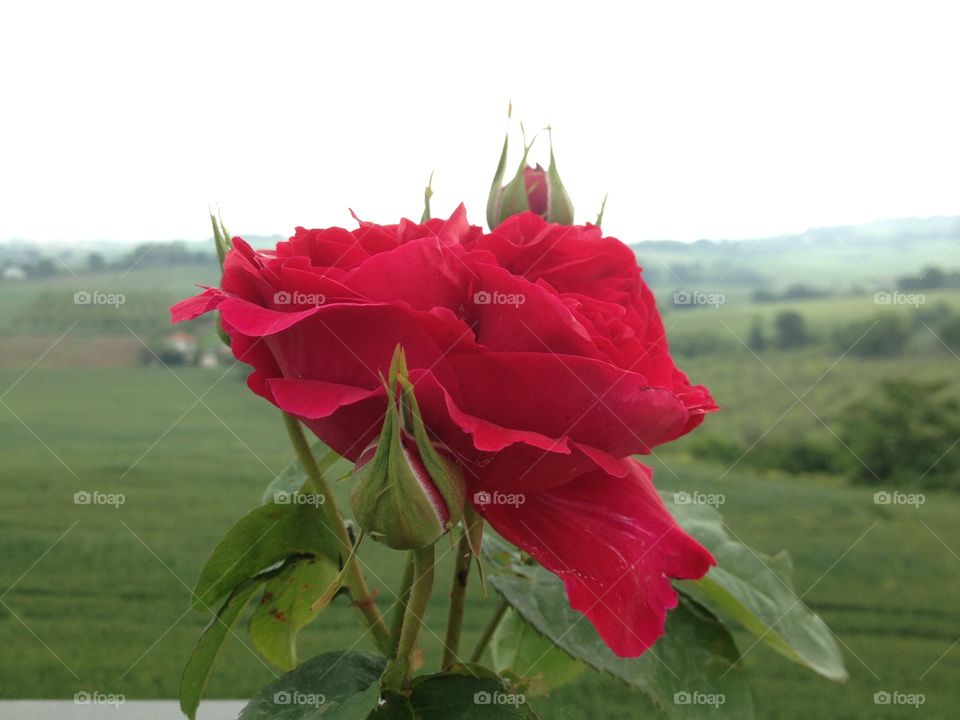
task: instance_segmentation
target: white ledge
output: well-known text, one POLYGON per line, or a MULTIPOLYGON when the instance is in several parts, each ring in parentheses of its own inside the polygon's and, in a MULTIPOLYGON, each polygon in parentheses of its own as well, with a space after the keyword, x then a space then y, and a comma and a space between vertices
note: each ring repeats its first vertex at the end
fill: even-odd
MULTIPOLYGON (((176 700, 127 700, 111 703, 102 702, 78 703, 72 700, 66 701, 17 700, 13 701, 0 701, 0 720, 186 720, 176 700)), ((248 701, 242 700, 208 700, 200 703, 197 720, 235 720, 248 701)))

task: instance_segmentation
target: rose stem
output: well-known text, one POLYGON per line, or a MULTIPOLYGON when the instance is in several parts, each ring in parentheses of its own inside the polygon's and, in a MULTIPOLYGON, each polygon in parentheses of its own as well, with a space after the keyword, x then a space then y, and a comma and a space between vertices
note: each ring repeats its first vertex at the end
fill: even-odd
POLYGON ((409 552, 397 599, 393 609, 391 620, 389 658, 396 658, 399 645, 405 610, 409 602, 411 588, 414 576, 414 554, 409 552))
POLYGON ((417 639, 431 595, 434 577, 435 554, 434 545, 412 551, 414 563, 414 575, 404 616, 396 656, 389 661, 383 675, 382 681, 385 688, 400 693, 406 685, 410 669, 410 657, 416 645, 417 639))
MULTIPOLYGON (((285 423, 291 442, 312 486, 316 492, 324 497, 323 508, 332 527, 342 545, 348 550, 353 546, 342 517, 331 494, 310 448, 298 419, 287 413, 283 413, 285 423)), ((385 654, 389 646, 389 634, 385 623, 376 605, 374 597, 369 590, 358 562, 355 558, 350 564, 347 577, 347 585, 354 603, 360 609, 373 633, 377 646, 385 654)))
POLYGON ((504 598, 485 628, 471 657, 471 662, 479 662, 489 642, 509 607, 509 604, 504 598))
POLYGON ((475 545, 482 536, 482 526, 483 520, 468 504, 462 521, 463 527, 457 550, 457 554, 452 583, 452 587, 442 665, 442 669, 447 669, 460 659, 458 655, 466 597, 466 593, 473 554, 472 538, 475 545))

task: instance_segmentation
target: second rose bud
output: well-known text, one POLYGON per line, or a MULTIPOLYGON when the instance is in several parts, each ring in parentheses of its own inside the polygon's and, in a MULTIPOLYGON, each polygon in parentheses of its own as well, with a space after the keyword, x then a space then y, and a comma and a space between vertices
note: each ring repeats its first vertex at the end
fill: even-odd
POLYGON ((509 135, 504 140, 502 152, 488 198, 487 209, 487 225, 492 229, 511 216, 528 211, 533 212, 550 222, 572 226, 574 219, 574 207, 559 176, 551 140, 549 167, 545 169, 539 165, 529 166, 527 159, 532 145, 525 145, 522 159, 514 176, 506 185, 502 185, 506 169, 509 140, 509 135))
POLYGON ((354 484, 350 497, 352 509, 360 527, 376 540, 394 549, 417 549, 431 545, 456 524, 463 514, 466 492, 462 471, 447 449, 431 440, 423 423, 412 385, 409 381, 403 350, 398 346, 391 364, 387 385, 388 401, 382 430, 378 439, 362 453, 353 470, 354 484))

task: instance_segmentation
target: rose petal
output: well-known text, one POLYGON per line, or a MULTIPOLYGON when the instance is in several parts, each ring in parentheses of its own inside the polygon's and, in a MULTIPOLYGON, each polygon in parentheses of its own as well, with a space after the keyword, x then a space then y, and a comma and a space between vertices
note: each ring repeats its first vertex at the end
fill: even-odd
POLYGON ((475 506, 497 532, 563 579, 571 606, 585 614, 611 649, 621 657, 638 657, 663 634, 667 611, 677 605, 677 595, 669 579, 698 579, 716 562, 710 553, 679 527, 653 488, 650 469, 635 462, 631 472, 622 479, 595 472, 558 488, 525 494, 523 504, 515 505, 493 503, 475 506))
POLYGON ((620 457, 638 453, 649 453, 652 447, 678 437, 688 425, 690 413, 678 396, 668 389, 650 386, 644 376, 619 369, 605 362, 567 355, 523 352, 490 353, 450 356, 449 361, 458 377, 470 378, 461 388, 461 407, 466 412, 501 425, 526 429, 557 438, 565 436, 620 457))
POLYGON ((171 322, 176 323, 191 320, 215 309, 225 297, 218 289, 207 288, 202 293, 184 300, 171 307, 171 322))

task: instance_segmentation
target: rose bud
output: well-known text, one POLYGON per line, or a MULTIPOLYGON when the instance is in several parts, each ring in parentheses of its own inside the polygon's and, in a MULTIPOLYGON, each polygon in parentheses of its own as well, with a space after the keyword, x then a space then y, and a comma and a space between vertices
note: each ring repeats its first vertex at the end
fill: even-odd
MULTIPOLYGON (((213 232, 213 239, 222 275, 225 258, 231 247, 231 236, 224 225, 221 217, 210 212, 210 216, 213 232)), ((219 338, 228 348, 231 344, 231 339, 229 335, 223 327, 219 315, 216 321, 216 327, 219 338)))
POLYGON ((534 167, 526 166, 524 169, 524 184, 528 201, 529 210, 544 218, 548 212, 548 197, 547 172, 539 163, 534 167))
POLYGON ((355 483, 350 496, 352 509, 361 528, 375 539, 395 549, 415 549, 430 546, 458 522, 463 512, 465 500, 465 484, 461 470, 443 446, 430 440, 409 380, 402 350, 398 347, 391 364, 388 388, 388 405, 379 439, 369 446, 357 460, 353 472, 355 483))
POLYGON ((501 186, 505 171, 508 148, 508 136, 504 142, 500 159, 488 198, 487 211, 487 221, 491 230, 511 216, 528 211, 535 213, 549 222, 569 225, 573 223, 573 206, 558 173, 551 139, 549 168, 545 170, 538 164, 534 167, 527 164, 527 156, 532 145, 525 145, 522 159, 515 175, 506 186, 501 186))

